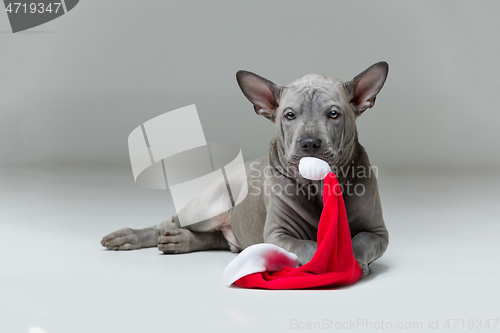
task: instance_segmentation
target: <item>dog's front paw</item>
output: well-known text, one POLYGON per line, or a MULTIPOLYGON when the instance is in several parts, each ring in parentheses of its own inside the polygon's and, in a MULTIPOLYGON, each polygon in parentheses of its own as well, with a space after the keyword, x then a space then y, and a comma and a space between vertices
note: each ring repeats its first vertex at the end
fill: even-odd
POLYGON ((369 266, 368 264, 362 264, 364 265, 359 265, 361 266, 362 274, 361 276, 363 277, 367 277, 365 276, 369 275, 370 271, 369 266))
POLYGON ((370 272, 369 266, 368 264, 363 262, 359 260, 357 260, 357 261, 361 268, 361 277, 366 277, 370 272))

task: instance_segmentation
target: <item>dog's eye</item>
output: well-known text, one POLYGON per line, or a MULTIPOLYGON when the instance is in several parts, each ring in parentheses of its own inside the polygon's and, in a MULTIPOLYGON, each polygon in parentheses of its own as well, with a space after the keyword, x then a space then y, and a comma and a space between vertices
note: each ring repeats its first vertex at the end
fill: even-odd
POLYGON ((331 110, 329 114, 329 117, 334 119, 338 117, 338 113, 334 110, 331 110))
POLYGON ((292 111, 288 110, 287 110, 285 114, 285 117, 290 120, 291 120, 295 119, 295 115, 292 111))

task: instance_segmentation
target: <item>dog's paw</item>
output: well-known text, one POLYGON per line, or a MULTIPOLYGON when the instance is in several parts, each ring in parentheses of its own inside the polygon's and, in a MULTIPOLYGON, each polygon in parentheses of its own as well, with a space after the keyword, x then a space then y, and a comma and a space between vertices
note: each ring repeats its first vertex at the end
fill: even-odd
POLYGON ((123 228, 108 235, 104 237, 101 241, 101 245, 109 250, 130 250, 142 248, 141 240, 140 238, 141 234, 141 230, 135 230, 128 228, 123 228))
POLYGON ((361 278, 366 277, 370 272, 369 265, 364 261, 357 258, 356 259, 356 260, 359 265, 361 269, 361 278))
POLYGON ((159 250, 165 254, 172 254, 185 253, 193 251, 194 235, 190 230, 181 228, 168 231, 163 234, 159 236, 157 246, 159 250))
POLYGON ((361 266, 362 274, 361 276, 363 277, 367 277, 365 276, 369 275, 370 271, 369 266, 368 264, 362 264, 364 265, 359 265, 361 266))

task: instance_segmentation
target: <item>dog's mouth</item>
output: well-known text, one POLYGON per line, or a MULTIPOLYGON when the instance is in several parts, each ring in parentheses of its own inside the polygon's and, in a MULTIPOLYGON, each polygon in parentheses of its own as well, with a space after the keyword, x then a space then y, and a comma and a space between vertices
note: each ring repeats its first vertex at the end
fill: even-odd
POLYGON ((299 175, 299 163, 302 158, 307 157, 311 157, 320 159, 326 161, 330 165, 330 169, 333 170, 336 164, 337 159, 335 155, 332 151, 321 151, 319 152, 310 154, 306 153, 297 154, 293 154, 289 156, 287 163, 289 167, 295 174, 299 175))

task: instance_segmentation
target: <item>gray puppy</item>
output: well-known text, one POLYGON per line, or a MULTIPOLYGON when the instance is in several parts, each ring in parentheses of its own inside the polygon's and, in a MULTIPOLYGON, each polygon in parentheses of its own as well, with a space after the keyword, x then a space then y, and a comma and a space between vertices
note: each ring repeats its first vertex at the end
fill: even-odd
MULTIPOLYGON (((301 265, 310 261, 317 248, 317 229, 323 206, 322 197, 322 181, 314 181, 303 178, 298 171, 298 163, 302 157, 311 156, 325 160, 336 175, 342 188, 352 239, 353 253, 362 268, 364 277, 369 273, 369 264, 383 255, 388 245, 388 233, 383 219, 375 172, 371 166, 365 149, 359 144, 355 120, 366 110, 374 105, 376 97, 384 84, 388 73, 388 63, 379 61, 346 83, 337 79, 314 74, 307 75, 284 87, 250 72, 240 70, 236 75, 238 83, 243 93, 253 105, 256 113, 265 117, 275 124, 276 136, 271 142, 268 156, 245 163, 250 194, 243 201, 231 210, 213 218, 181 228, 177 216, 156 226, 139 230, 125 228, 105 236, 100 243, 109 250, 127 250, 158 246, 159 250, 166 254, 215 249, 229 249, 235 253, 251 245, 265 242, 274 244, 297 255, 301 265)), ((205 193, 188 204, 183 214, 211 205, 218 205, 223 193, 228 190, 224 186, 205 193)))

